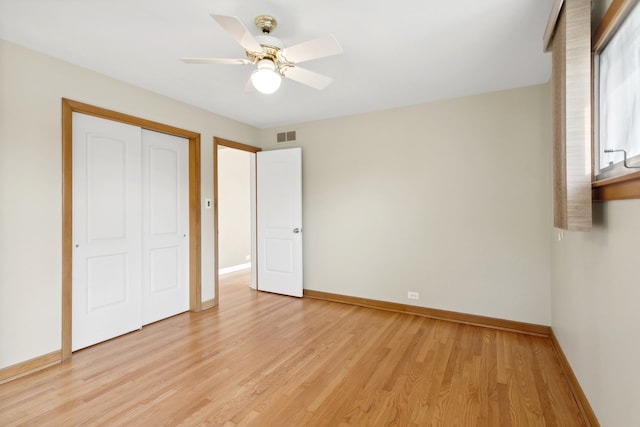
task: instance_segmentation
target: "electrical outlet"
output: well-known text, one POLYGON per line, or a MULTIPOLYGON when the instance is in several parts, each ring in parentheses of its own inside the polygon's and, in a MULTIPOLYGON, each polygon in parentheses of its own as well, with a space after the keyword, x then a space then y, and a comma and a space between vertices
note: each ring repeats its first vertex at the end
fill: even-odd
POLYGON ((419 299, 419 293, 414 291, 408 291, 407 296, 408 299, 412 299, 417 300, 419 299))
POLYGON ((250 261, 251 258, 250 255, 246 255, 245 258, 246 261, 250 261))

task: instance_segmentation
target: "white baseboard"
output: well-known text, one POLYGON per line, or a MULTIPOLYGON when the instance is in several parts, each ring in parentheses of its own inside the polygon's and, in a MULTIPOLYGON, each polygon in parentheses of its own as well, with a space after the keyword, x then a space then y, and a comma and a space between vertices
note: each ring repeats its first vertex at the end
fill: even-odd
POLYGON ((219 275, 221 275, 238 271, 251 268, 251 263, 249 262, 247 263, 241 264, 223 268, 219 269, 219 275))

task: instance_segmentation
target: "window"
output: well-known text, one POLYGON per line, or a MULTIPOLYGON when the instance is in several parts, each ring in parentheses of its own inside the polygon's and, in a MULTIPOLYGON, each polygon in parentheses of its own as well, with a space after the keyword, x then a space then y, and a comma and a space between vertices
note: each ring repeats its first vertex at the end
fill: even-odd
POLYGON ((594 111, 594 195, 596 199, 605 200, 628 198, 640 198, 640 2, 636 0, 614 0, 604 17, 592 40, 594 74, 593 81, 594 111))

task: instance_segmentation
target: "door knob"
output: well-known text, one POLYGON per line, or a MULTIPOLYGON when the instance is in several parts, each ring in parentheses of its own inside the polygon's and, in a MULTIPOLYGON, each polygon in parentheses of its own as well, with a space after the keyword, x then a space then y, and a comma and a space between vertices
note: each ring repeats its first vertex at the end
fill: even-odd
POLYGON ((293 231, 293 233, 300 233, 301 230, 298 228, 294 228, 293 231))

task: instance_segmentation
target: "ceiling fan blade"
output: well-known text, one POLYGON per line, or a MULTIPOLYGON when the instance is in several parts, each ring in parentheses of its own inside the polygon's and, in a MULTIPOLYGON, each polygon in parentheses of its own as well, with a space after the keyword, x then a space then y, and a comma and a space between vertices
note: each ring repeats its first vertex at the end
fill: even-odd
POLYGON ((262 52, 262 47, 251 34, 241 21, 237 17, 220 15, 211 14, 211 16, 229 35, 245 49, 252 52, 262 52))
POLYGON ((287 69, 283 72, 284 76, 298 82, 316 89, 321 90, 328 86, 333 80, 329 77, 323 75, 300 67, 294 66, 287 69))
POLYGON ((186 63, 199 64, 220 64, 241 65, 246 65, 251 64, 251 61, 246 59, 217 58, 181 58, 182 61, 186 63))
POLYGON ((284 55, 287 60, 295 63, 299 63, 315 59, 339 54, 343 52, 343 49, 333 35, 330 34, 325 36, 300 43, 291 47, 287 47, 284 51, 284 55))

